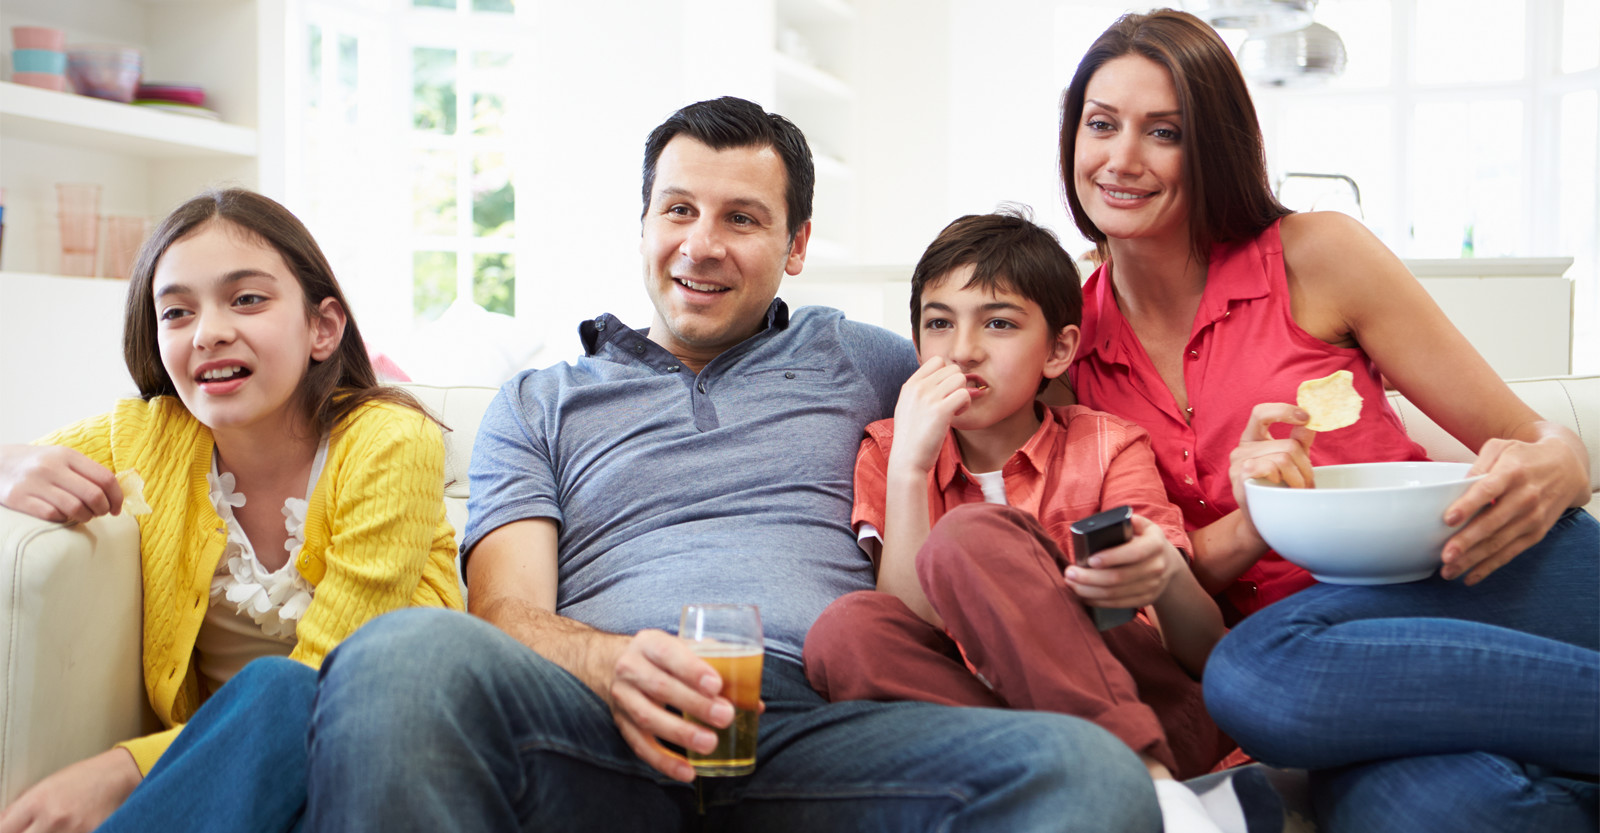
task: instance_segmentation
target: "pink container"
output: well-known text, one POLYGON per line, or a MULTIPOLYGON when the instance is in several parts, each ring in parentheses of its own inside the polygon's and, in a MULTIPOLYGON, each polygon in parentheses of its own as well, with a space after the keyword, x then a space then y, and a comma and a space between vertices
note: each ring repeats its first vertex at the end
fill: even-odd
POLYGON ((64 30, 47 27, 25 26, 13 26, 12 31, 14 47, 18 49, 37 49, 57 51, 63 51, 65 44, 64 30))
POLYGON ((150 223, 146 218, 135 216, 107 216, 102 219, 106 227, 105 257, 102 266, 102 275, 109 278, 128 279, 131 273, 131 267, 150 229, 150 223))
POLYGON ((102 185, 83 183, 57 183, 57 188, 62 252, 60 275, 94 277, 99 247, 100 216, 98 212, 102 185))
POLYGON ((114 46, 90 45, 73 47, 67 51, 67 74, 74 88, 79 94, 126 103, 131 102, 141 78, 142 54, 137 48, 114 46))
POLYGON ((59 74, 24 72, 17 72, 12 75, 12 81, 17 84, 65 92, 70 91, 66 76, 59 74))

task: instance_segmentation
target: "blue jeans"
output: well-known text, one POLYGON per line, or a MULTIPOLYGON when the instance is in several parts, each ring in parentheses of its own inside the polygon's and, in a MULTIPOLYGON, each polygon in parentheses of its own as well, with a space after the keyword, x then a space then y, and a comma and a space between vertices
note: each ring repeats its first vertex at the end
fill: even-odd
POLYGON ((1248 752, 1267 764, 1313 769, 1312 789, 1322 828, 1331 831, 1551 831, 1596 829, 1594 776, 1600 765, 1600 525, 1582 510, 1571 510, 1543 540, 1473 588, 1435 576, 1414 583, 1372 586, 1318 584, 1251 615, 1219 643, 1207 666, 1203 685, 1207 705, 1218 724, 1248 752))
POLYGON ((296 661, 276 657, 255 660, 208 699, 125 802, 98 830, 102 833, 161 831, 228 831, 232 833, 283 833, 296 827, 306 800, 307 734, 318 671, 296 661))
POLYGON ((418 609, 389 613, 358 631, 325 661, 313 715, 307 829, 332 831, 645 830, 849 831, 854 830, 1159 831, 1161 824, 1149 777, 1134 755, 1112 735, 1085 721, 1060 715, 907 703, 826 703, 807 685, 798 663, 769 659, 765 669, 757 772, 747 777, 702 780, 700 789, 669 780, 641 762, 622 739, 604 702, 578 679, 483 621, 459 613, 418 609))

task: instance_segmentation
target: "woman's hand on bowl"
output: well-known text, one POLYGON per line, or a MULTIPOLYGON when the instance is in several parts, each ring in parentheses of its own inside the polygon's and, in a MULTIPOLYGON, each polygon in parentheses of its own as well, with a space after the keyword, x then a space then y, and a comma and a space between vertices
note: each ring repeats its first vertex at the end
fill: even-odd
POLYGON ((1543 538, 1571 503, 1570 494, 1589 491, 1581 464, 1574 466, 1571 448, 1557 437, 1548 436, 1534 443, 1493 438, 1484 444, 1470 474, 1486 474, 1446 510, 1445 522, 1452 525, 1469 516, 1473 519, 1444 545, 1441 576, 1450 580, 1464 575, 1467 586, 1477 583, 1543 538))

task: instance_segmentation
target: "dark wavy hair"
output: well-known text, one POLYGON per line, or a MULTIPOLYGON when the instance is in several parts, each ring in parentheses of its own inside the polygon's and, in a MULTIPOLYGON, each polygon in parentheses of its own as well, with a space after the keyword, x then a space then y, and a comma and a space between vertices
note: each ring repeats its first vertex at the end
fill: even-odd
POLYGON ((1199 262, 1208 262, 1213 245, 1252 238, 1278 218, 1293 212, 1277 201, 1270 187, 1263 140, 1254 106, 1236 60, 1215 30, 1191 14, 1163 8, 1147 14, 1126 14, 1100 35, 1083 58, 1063 96, 1059 142, 1061 175, 1067 203, 1078 230, 1096 244, 1102 259, 1108 256, 1106 236, 1087 215, 1074 187, 1073 168, 1076 139, 1083 114, 1087 84, 1100 67, 1111 60, 1128 55, 1140 55, 1164 67, 1172 76, 1182 118, 1183 181, 1189 197, 1189 232, 1193 254, 1199 262))
POLYGON ((784 116, 764 111, 760 105, 737 97, 725 96, 717 99, 698 102, 679 109, 648 135, 643 165, 643 214, 649 210, 659 157, 671 140, 681 134, 695 139, 716 150, 747 147, 772 147, 781 159, 787 178, 785 196, 789 241, 792 245, 801 227, 812 217, 815 182, 815 170, 809 145, 800 129, 784 116))
POLYGON ((327 360, 311 361, 297 391, 302 414, 319 435, 328 433, 345 417, 367 402, 389 402, 412 408, 433 420, 432 416, 409 392, 379 383, 352 312, 328 262, 309 230, 282 205, 253 191, 235 188, 206 191, 184 203, 159 224, 139 252, 132 271, 125 309, 123 346, 125 362, 144 400, 178 393, 161 360, 153 292, 154 275, 160 258, 175 243, 216 222, 227 222, 233 232, 244 234, 276 250, 294 274, 303 290, 307 320, 315 322, 323 299, 334 298, 345 312, 346 322, 341 342, 327 360))

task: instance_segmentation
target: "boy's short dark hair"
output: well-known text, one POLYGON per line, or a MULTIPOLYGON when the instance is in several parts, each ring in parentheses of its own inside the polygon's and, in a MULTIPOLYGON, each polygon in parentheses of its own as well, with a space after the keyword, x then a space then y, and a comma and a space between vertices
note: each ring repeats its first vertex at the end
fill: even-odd
POLYGON ((925 251, 912 273, 910 302, 913 339, 919 343, 921 297, 925 287, 940 280, 962 266, 972 264, 975 270, 965 286, 1013 292, 1039 304, 1051 333, 1081 323, 1083 300, 1077 267, 1051 231, 1034 223, 1026 206, 1004 206, 994 213, 962 216, 945 227, 925 251))

